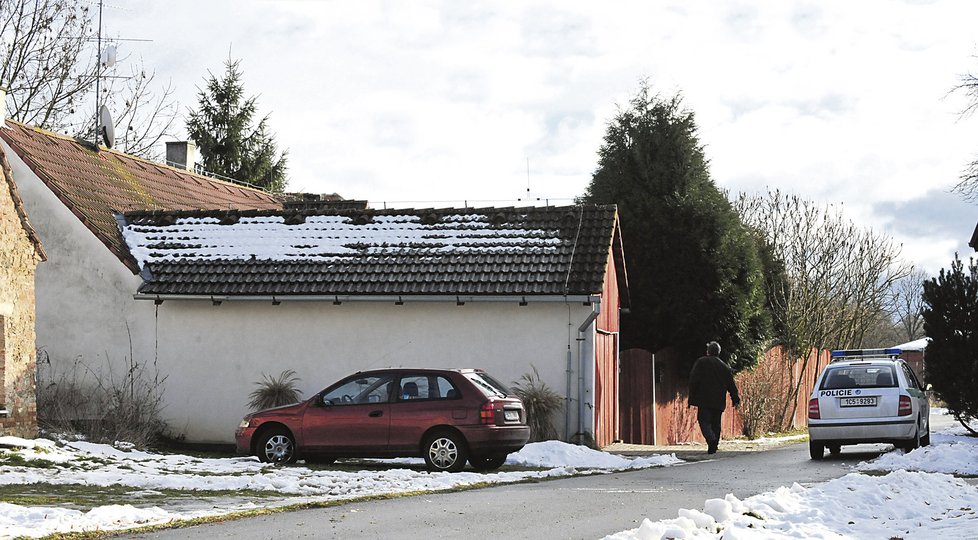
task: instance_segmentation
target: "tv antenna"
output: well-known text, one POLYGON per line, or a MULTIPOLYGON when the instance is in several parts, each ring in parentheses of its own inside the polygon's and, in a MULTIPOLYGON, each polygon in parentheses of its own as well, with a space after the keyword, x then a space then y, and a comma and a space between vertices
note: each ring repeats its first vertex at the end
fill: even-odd
POLYGON ((102 22, 103 0, 98 1, 98 23, 97 48, 99 55, 96 68, 96 97, 95 101, 96 111, 95 145, 98 149, 99 138, 107 149, 111 149, 114 145, 115 140, 114 127, 110 112, 107 106, 101 102, 100 83, 103 67, 108 68, 114 66, 117 60, 117 49, 115 45, 111 44, 104 49, 102 47, 102 22))

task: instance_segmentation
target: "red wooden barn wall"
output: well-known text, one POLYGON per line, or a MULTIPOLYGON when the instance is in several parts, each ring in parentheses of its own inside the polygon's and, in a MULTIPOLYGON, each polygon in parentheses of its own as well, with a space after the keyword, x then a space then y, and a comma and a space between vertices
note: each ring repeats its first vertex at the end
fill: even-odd
POLYGON ((606 446, 619 439, 619 362, 618 358, 619 338, 619 315, 620 301, 617 274, 613 256, 609 255, 606 265, 605 281, 603 286, 600 313, 596 321, 596 331, 594 340, 595 356, 594 404, 595 408, 595 442, 598 447, 606 446))

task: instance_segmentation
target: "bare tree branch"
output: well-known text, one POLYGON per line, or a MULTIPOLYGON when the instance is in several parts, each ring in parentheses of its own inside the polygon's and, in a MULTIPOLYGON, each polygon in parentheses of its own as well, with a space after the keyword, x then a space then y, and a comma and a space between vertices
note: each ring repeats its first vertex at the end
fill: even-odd
MULTIPOLYGON (((821 207, 809 201, 776 190, 764 196, 749 196, 742 194, 734 204, 746 224, 762 233, 784 266, 787 277, 782 290, 774 294, 773 318, 783 333, 779 338, 794 358, 804 358, 803 373, 812 349, 854 348, 862 346, 868 331, 888 305, 890 292, 895 283, 909 274, 910 266, 900 260, 900 247, 892 239, 868 229, 860 229, 844 217, 840 207, 821 207)), ((788 407, 795 402, 800 381, 795 381, 794 393, 785 403, 782 419, 790 417, 788 407)))
MULTIPOLYGON (((88 3, 68 0, 1 0, 0 9, 0 86, 7 89, 8 117, 23 123, 94 140, 96 107, 95 84, 99 51, 95 50, 95 28, 94 15, 88 3)), ((132 77, 106 79, 106 101, 116 117, 121 137, 119 148, 126 152, 150 158, 158 156, 162 151, 155 148, 163 137, 170 134, 178 108, 172 99, 172 88, 167 84, 158 94, 150 89, 156 73, 147 76, 145 68, 140 63, 131 65, 132 77)))
MULTIPOLYGON (((978 157, 967 165, 960 176, 959 181, 951 190, 958 193, 967 201, 978 202, 978 157)), ((978 76, 970 73, 961 76, 958 84, 951 91, 965 93, 969 103, 961 113, 962 118, 969 116, 978 110, 978 76)))

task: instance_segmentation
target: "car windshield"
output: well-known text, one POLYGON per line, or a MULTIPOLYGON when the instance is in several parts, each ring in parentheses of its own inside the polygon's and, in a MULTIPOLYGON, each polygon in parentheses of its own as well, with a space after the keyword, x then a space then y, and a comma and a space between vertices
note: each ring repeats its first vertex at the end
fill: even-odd
POLYGON ((476 371, 474 372, 465 373, 466 378, 475 384, 475 386, 481 390, 486 397, 505 397, 511 393, 509 389, 504 385, 485 373, 476 371))
POLYGON ((884 388, 897 386, 895 372, 892 366, 882 365, 852 365, 848 366, 828 367, 820 388, 824 390, 858 388, 884 388))

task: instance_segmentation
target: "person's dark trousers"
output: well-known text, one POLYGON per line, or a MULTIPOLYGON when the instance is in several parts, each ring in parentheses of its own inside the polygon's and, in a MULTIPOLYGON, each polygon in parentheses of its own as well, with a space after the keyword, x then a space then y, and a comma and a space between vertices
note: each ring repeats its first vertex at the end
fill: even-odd
POLYGON ((698 407, 697 414, 698 422, 702 433, 708 445, 708 453, 712 454, 716 452, 720 438, 721 427, 722 409, 715 409, 703 407, 698 407))

